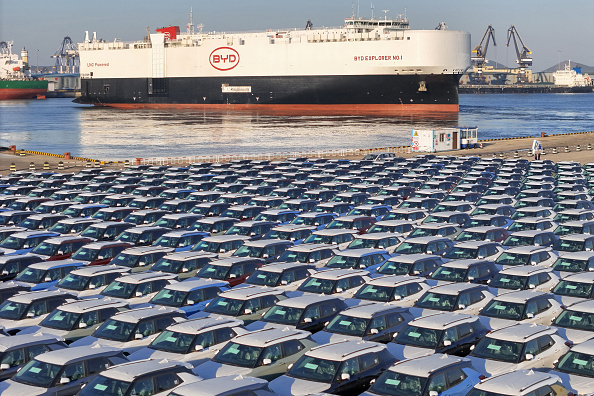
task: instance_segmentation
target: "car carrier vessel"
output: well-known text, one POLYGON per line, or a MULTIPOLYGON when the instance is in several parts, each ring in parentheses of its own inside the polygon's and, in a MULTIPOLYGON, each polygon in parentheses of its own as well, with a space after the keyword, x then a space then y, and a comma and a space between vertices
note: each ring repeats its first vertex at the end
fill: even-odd
POLYGON ((470 65, 470 33, 448 30, 443 23, 436 30, 411 30, 407 18, 399 17, 394 19, 379 19, 346 18, 342 27, 314 29, 309 21, 306 28, 243 33, 195 32, 190 29, 183 35, 176 25, 160 29, 138 42, 102 42, 87 37, 79 46, 81 77, 81 93, 75 102, 123 108, 155 108, 262 109, 273 111, 310 113, 315 112, 351 114, 357 113, 454 112, 458 112, 458 80, 470 65))

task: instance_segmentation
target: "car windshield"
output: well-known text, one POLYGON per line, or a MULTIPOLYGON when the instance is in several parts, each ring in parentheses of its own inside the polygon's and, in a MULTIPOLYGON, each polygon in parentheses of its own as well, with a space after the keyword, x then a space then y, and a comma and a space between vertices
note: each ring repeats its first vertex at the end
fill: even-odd
POLYGON ((75 260, 92 261, 97 260, 97 259, 99 255, 100 249, 93 249, 85 247, 82 247, 74 253, 71 257, 71 259, 75 260))
POLYGON ((376 247, 381 240, 370 238, 356 238, 349 244, 347 248, 350 249, 371 248, 376 248, 376 247))
POLYGON ((243 245, 237 249, 232 255, 232 256, 239 257, 259 257, 262 253, 263 248, 262 247, 254 246, 243 245))
POLYGON ((581 272, 591 269, 589 268, 594 268, 592 265, 588 265, 590 260, 574 259, 559 257, 555 262, 552 267, 553 270, 569 272, 581 272))
POLYGON ((308 262, 309 252, 300 252, 289 250, 287 250, 281 254, 277 260, 279 262, 295 262, 306 263, 308 262))
POLYGON ((94 337, 111 340, 123 342, 128 340, 133 331, 136 326, 136 323, 125 322, 112 319, 107 319, 101 326, 97 328, 93 334, 94 337))
POLYGON ((194 344, 194 340, 197 336, 199 339, 204 338, 204 335, 189 334, 176 332, 168 330, 164 330, 149 346, 150 349, 159 350, 173 353, 184 354, 188 353, 190 347, 194 344))
POLYGON ((219 253, 219 248, 220 250, 221 243, 205 241, 203 240, 199 242, 190 250, 195 251, 204 251, 212 253, 219 253))
POLYGON ((65 276, 62 280, 58 282, 57 287, 59 288, 63 288, 71 290, 81 291, 86 289, 89 282, 89 280, 92 278, 83 276, 70 273, 65 276))
POLYGON ((258 270, 252 274, 246 281, 246 283, 251 284, 263 286, 270 286, 272 287, 277 285, 279 279, 282 274, 281 272, 269 272, 261 270, 258 270))
POLYGON ((592 294, 592 290, 594 285, 591 283, 585 283, 566 280, 562 280, 553 288, 552 292, 557 295, 561 295, 575 297, 586 298, 590 298, 592 294))
POLYGON ((311 234, 302 242, 305 244, 332 244, 334 237, 335 236, 329 235, 323 235, 311 234))
POLYGON ((151 304, 162 305, 176 307, 181 307, 187 294, 187 291, 179 291, 167 289, 161 289, 150 301, 151 304))
POLYGON ((420 227, 418 228, 417 228, 411 233, 409 235, 410 238, 418 237, 437 236, 441 230, 437 228, 432 228, 420 227))
POLYGON ((486 359, 495 360, 513 363, 518 363, 520 360, 520 356, 523 345, 522 343, 486 337, 479 341, 471 355, 486 359))
MULTIPOLYGON (((84 396, 97 396, 120 395, 125 395, 132 383, 99 375, 92 379, 77 395, 84 396)), ((135 393, 133 388, 133 393, 135 393)))
POLYGON ((511 275, 499 273, 500 274, 495 275, 489 284, 490 287, 498 288, 511 289, 519 289, 523 290, 526 286, 526 282, 528 278, 527 276, 521 276, 511 275))
POLYGON ((395 253, 400 254, 416 254, 425 253, 427 248, 427 244, 419 243, 412 243, 405 241, 404 241, 396 248, 395 253))
POLYGON ((554 231, 554 234, 560 236, 572 234, 577 234, 582 233, 583 228, 581 227, 583 226, 573 226, 564 224, 560 224, 554 231))
POLYGON ((594 331, 594 313, 577 311, 568 309, 562 311, 560 315, 554 320, 553 325, 561 327, 589 331, 594 331))
POLYGON ((136 284, 130 283, 121 282, 116 280, 109 284, 100 294, 103 295, 118 298, 127 299, 131 297, 133 293, 137 286, 136 284))
POLYGON ((478 253, 478 248, 472 248, 454 247, 447 251, 444 256, 445 258, 457 260, 458 259, 473 259, 477 257, 478 253))
POLYGON ((262 319, 263 321, 281 324, 290 325, 297 325, 302 314, 304 310, 303 308, 290 307, 284 306, 274 306, 266 312, 262 319))
MULTIPOLYGON (((377 272, 384 275, 406 275, 411 274, 411 270, 413 270, 413 263, 409 263, 392 261, 387 261, 379 268, 377 272)), ((422 263, 419 263, 414 266, 422 268, 422 263)), ((423 271, 421 268, 419 273, 423 271)))
POLYGON ((238 316, 243 314, 242 308, 246 300, 240 300, 227 298, 219 296, 211 301, 204 310, 205 312, 214 313, 231 316, 238 316))
POLYGON ((331 268, 349 269, 350 268, 359 268, 358 264, 361 258, 354 256, 349 256, 335 255, 327 262, 326 267, 331 268))
POLYGON ((349 229, 353 228, 353 223, 352 221, 334 220, 325 228, 328 229, 349 229))
POLYGON ((264 348, 240 344, 233 342, 228 342, 212 359, 212 361, 219 363, 227 364, 235 366, 251 368, 255 367, 258 361, 258 359, 264 348))
POLYGON ((531 254, 523 254, 503 252, 495 261, 495 263, 503 265, 511 265, 518 266, 531 264, 530 263, 531 254))
POLYGON ((584 251, 585 240, 574 240, 560 239, 554 243, 553 249, 558 251, 569 252, 584 251))
POLYGON ((179 243, 181 238, 179 237, 163 236, 160 236, 153 244, 153 246, 160 246, 174 248, 178 247, 178 243, 179 243))
MULTIPOLYGON (((8 236, 8 237, 4 239, 0 245, 0 248, 10 249, 14 249, 16 250, 24 248, 27 241, 27 239, 23 238, 19 238, 11 236, 8 236)), ((28 246, 31 247, 33 246, 28 246)))
POLYGON ((11 379, 14 381, 42 388, 49 388, 60 371, 63 366, 56 365, 35 360, 32 360, 16 373, 16 375, 11 379))
POLYGON ((142 233, 125 231, 116 237, 117 240, 124 242, 128 242, 134 244, 136 244, 140 238, 142 233))
POLYGON ((0 306, 0 318, 5 319, 13 320, 17 320, 22 317, 29 307, 29 305, 22 303, 14 302, 9 300, 5 300, 0 306))
POLYGON ((320 294, 332 294, 333 290, 336 280, 315 278, 316 277, 309 277, 305 282, 300 285, 298 289, 299 291, 315 293, 320 294))
POLYGON ((415 305, 415 306, 423 308, 433 309, 445 311, 453 311, 456 309, 455 304, 458 295, 443 294, 431 292, 428 292, 420 298, 415 305))
POLYGON ((431 277, 433 279, 444 281, 460 282, 464 281, 467 273, 467 268, 459 268, 442 266, 437 268, 431 277))
POLYGON ((536 230, 537 226, 538 223, 534 222, 520 222, 516 221, 510 225, 508 229, 508 231, 514 232, 523 231, 527 231, 536 230))
POLYGON ((121 253, 111 260, 110 264, 114 264, 119 266, 123 266, 133 268, 140 264, 139 262, 142 256, 124 253, 121 253))
POLYGON ((533 246, 534 244, 534 237, 526 236, 521 236, 511 235, 505 240, 503 244, 506 246, 512 247, 519 246, 533 246))
POLYGON ((482 232, 463 231, 457 238, 456 236, 456 241, 462 242, 469 241, 481 241, 485 240, 486 236, 486 233, 482 232))
POLYGON ((361 287, 354 296, 355 299, 360 299, 376 301, 384 302, 388 302, 393 300, 393 296, 395 287, 387 286, 369 285, 369 284, 361 287))
POLYGON ((84 230, 81 234, 81 236, 93 238, 98 240, 102 238, 107 228, 103 228, 90 226, 88 228, 84 230))
POLYGON ((291 221, 290 224, 301 225, 314 226, 317 220, 315 217, 297 217, 291 221))
POLYGON ((51 256, 56 254, 61 246, 58 244, 54 244, 46 242, 42 242, 34 248, 31 252, 31 253, 35 254, 51 256))
POLYGON ((232 226, 230 229, 225 232, 225 235, 234 235, 249 236, 251 231, 251 227, 239 226, 235 225, 237 226, 232 226))
POLYGON ((47 272, 47 269, 36 269, 28 267, 16 276, 15 280, 23 282, 40 283, 44 278, 47 272))
POLYGON ((524 304, 520 303, 514 303, 505 301, 495 300, 491 300, 481 311, 481 315, 490 317, 513 320, 521 320, 523 317, 524 308, 524 304))
POLYGON ((209 278, 213 279, 222 280, 226 279, 228 274, 232 267, 230 266, 223 266, 211 264, 206 264, 196 275, 196 277, 203 278, 209 278))
POLYGON ((594 378, 594 355, 572 351, 569 351, 559 359, 556 369, 559 371, 570 374, 576 374, 583 377, 594 378))
POLYGON ((436 349, 442 334, 441 330, 425 328, 411 325, 408 325, 401 331, 397 335, 393 341, 399 344, 410 345, 425 348, 436 349))
POLYGON ((47 327, 62 330, 72 330, 75 325, 80 317, 82 313, 75 313, 56 309, 51 313, 43 320, 41 321, 40 326, 47 327))
POLYGON ((420 396, 424 394, 423 391, 427 382, 427 378, 400 373, 395 372, 390 370, 383 373, 375 382, 370 389, 373 394, 394 396, 420 396))
POLYGON ((366 330, 369 323, 370 319, 366 319, 339 314, 327 325, 325 330, 334 333, 342 334, 360 337, 364 336, 366 330))
POLYGON ((303 379, 311 381, 326 383, 331 383, 337 373, 340 363, 339 361, 335 361, 311 357, 306 355, 304 355, 295 363, 287 373, 290 377, 303 379))

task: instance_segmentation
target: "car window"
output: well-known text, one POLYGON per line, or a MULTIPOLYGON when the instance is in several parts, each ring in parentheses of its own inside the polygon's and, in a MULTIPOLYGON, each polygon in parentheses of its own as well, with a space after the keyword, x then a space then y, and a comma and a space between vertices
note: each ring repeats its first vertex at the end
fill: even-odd
POLYGON ((539 353, 539 348, 538 341, 539 340, 535 339, 527 342, 526 344, 524 353, 527 354, 531 354, 535 356, 539 353))
POLYGON ((67 378, 71 381, 75 381, 85 377, 85 373, 84 362, 77 362, 65 366, 62 373, 61 378, 67 378))
POLYGON ((463 382, 467 377, 467 375, 461 369, 457 368, 453 368, 451 369, 446 371, 445 375, 446 375, 448 383, 448 388, 454 387, 455 386, 463 382))
POLYGON ((342 364, 340 370, 340 374, 341 374, 345 373, 350 375, 351 377, 361 372, 359 361, 357 357, 346 360, 342 364))
POLYGON ((474 290, 470 292, 470 304, 474 304, 480 301, 485 298, 484 294, 479 290, 474 290))
POLYGON ((236 336, 235 332, 232 328, 228 327, 223 327, 225 328, 221 328, 214 330, 214 335, 217 344, 223 342, 227 341, 232 338, 236 336))
POLYGON ((460 338, 462 338, 466 337, 472 333, 474 331, 473 330, 472 326, 468 323, 463 323, 458 326, 458 333, 460 338))
POLYGON ((403 322, 404 319, 400 314, 396 313, 392 313, 387 315, 386 316, 387 326, 390 327, 394 327, 403 322))
POLYGON ((283 358, 283 352, 281 344, 279 343, 280 344, 272 345, 270 346, 265 349, 260 358, 260 363, 261 365, 264 359, 269 359, 273 362, 274 362, 282 358, 283 358))
POLYGON ((174 373, 163 373, 155 377, 156 389, 156 393, 163 392, 176 386, 180 384, 181 382, 180 378, 174 373))
MULTIPOLYGON (((23 364, 27 361, 31 359, 39 354, 31 355, 30 352, 28 358, 29 359, 25 360, 25 352, 24 348, 20 348, 5 352, 2 355, 2 359, 0 360, 0 364, 8 364, 12 368, 23 364)), ((39 352, 42 353, 44 352, 39 352)))
POLYGON ((348 278, 350 285, 351 288, 359 286, 364 283, 364 281, 362 277, 358 276, 353 276, 355 277, 350 277, 348 278))
MULTIPOLYGON (((371 330, 372 329, 376 329, 381 332, 381 331, 385 330, 387 326, 386 321, 386 317, 382 315, 383 316, 379 316, 372 319, 368 328, 371 330)), ((372 334, 370 331, 369 334, 372 334)))
POLYGON ((371 368, 379 364, 380 360, 376 354, 374 353, 368 353, 370 354, 365 354, 360 356, 359 358, 359 362, 361 371, 363 371, 371 368))
POLYGON ((99 358, 89 359, 87 362, 87 375, 91 375, 96 374, 107 369, 110 365, 109 359, 102 357, 99 358))
POLYGON ((88 311, 90 312, 83 313, 81 316, 79 323, 84 323, 88 326, 91 326, 96 324, 99 323, 99 318, 98 311, 88 311))
POLYGON ((431 377, 427 389, 429 392, 434 391, 440 393, 448 389, 444 373, 440 373, 431 377))
POLYGON ((129 392, 130 395, 150 396, 155 393, 153 378, 150 377, 136 381, 135 381, 129 392))
POLYGON ((294 355, 295 354, 304 349, 306 347, 298 340, 291 340, 284 342, 282 345, 284 352, 283 356, 285 357, 294 355))

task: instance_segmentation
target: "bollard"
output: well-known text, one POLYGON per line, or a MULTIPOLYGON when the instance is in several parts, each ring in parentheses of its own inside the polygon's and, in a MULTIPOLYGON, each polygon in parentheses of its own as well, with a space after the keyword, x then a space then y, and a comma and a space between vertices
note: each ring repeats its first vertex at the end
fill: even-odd
POLYGON ((130 162, 129 160, 125 160, 124 163, 124 165, 126 168, 130 166, 130 162))
POLYGON ((57 169, 60 170, 64 170, 64 165, 63 161, 59 161, 58 164, 58 165, 57 169))
POLYGON ((565 146, 564 151, 566 153, 570 152, 569 151, 569 147, 567 146, 565 146))
POLYGON ((12 172, 16 171, 16 165, 13 161, 13 163, 11 163, 10 167, 10 171, 12 172))
POLYGON ((552 149, 552 154, 557 154, 557 149, 558 148, 554 147, 552 149))
POLYGON ((588 150, 592 150, 592 145, 589 143, 588 142, 587 149, 588 150))
POLYGON ((500 158, 504 158, 504 154, 502 151, 499 156, 500 158))
POLYGON ((91 161, 87 161, 86 163, 86 167, 88 168, 92 167, 92 165, 91 161))
POLYGON ((20 156, 23 156, 23 158, 26 154, 24 150, 21 150, 20 152, 20 156))
POLYGON ((96 168, 100 168, 101 164, 100 165, 100 161, 95 161, 94 163, 94 167, 96 168))
POLYGON ((581 149, 580 145, 578 145, 577 144, 576 149, 577 152, 581 151, 581 149))
POLYGON ((47 162, 44 162, 43 169, 46 170, 50 170, 49 162, 45 161, 47 162))
POLYGON ((514 158, 519 158, 519 154, 517 150, 514 152, 514 158))
POLYGON ((35 163, 34 162, 30 162, 29 166, 29 170, 31 171, 35 171, 36 169, 35 163))

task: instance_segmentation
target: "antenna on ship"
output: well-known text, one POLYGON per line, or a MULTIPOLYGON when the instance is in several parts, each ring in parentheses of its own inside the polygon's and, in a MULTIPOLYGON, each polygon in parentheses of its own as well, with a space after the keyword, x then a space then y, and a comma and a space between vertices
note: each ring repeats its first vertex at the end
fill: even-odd
POLYGON ((354 20, 355 15, 354 14, 354 2, 352 2, 351 6, 352 4, 352 15, 351 15, 354 20))
POLYGON ((381 10, 384 12, 385 16, 385 21, 387 21, 387 14, 389 10, 381 10))
POLYGON ((190 20, 188 25, 187 26, 187 34, 190 35, 194 35, 194 30, 193 15, 193 11, 191 6, 190 9, 190 20))
POLYGON ((371 4, 371 18, 373 21, 374 17, 374 7, 372 2, 371 4))

